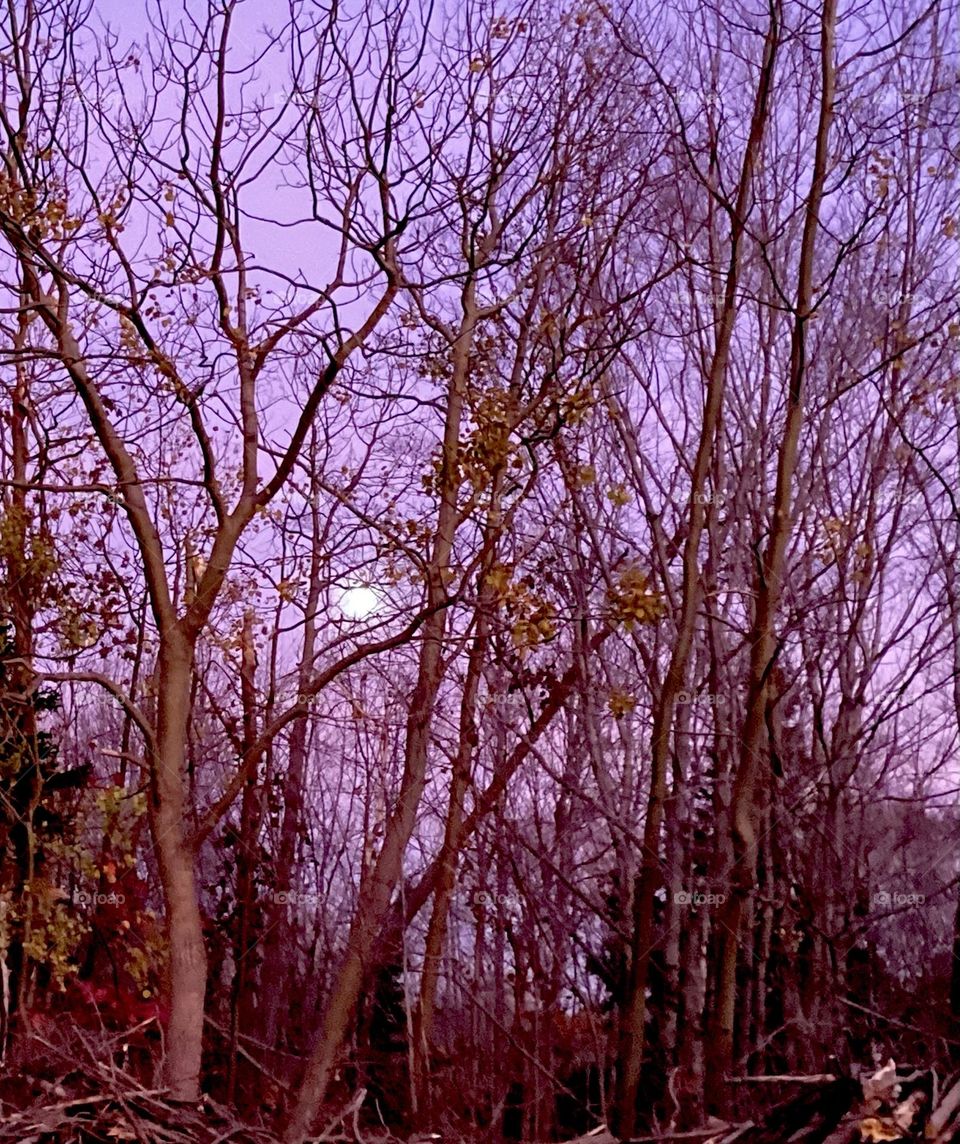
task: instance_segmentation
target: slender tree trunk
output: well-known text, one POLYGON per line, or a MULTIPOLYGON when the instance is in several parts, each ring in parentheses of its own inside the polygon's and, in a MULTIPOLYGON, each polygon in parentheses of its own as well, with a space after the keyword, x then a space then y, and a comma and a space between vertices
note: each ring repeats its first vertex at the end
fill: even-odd
MULTIPOLYGON (((282 789, 283 814, 275 869, 273 898, 267 912, 266 935, 263 962, 263 980, 271 984, 262 997, 262 1034, 267 1044, 276 1045, 279 1033, 281 1007, 286 999, 285 985, 288 980, 289 962, 293 955, 287 902, 293 883, 297 852, 303 822, 304 788, 307 767, 309 711, 295 721, 289 739, 288 759, 282 789)), ((299 692, 304 695, 309 685, 316 646, 316 619, 320 598, 322 565, 317 502, 315 494, 312 503, 313 539, 299 676, 299 692)))
POLYGON ((707 993, 707 951, 709 947, 709 915, 707 911, 700 911, 695 924, 686 931, 681 977, 683 992, 683 1033, 678 1042, 677 1061, 683 1083, 679 1090, 688 1095, 678 1113, 678 1129, 694 1128, 702 1122, 702 1093, 704 1029, 704 1017, 707 993))
MULTIPOLYGON (((570 699, 580 678, 580 663, 573 663, 563 675, 550 683, 547 696, 530 730, 512 750, 497 762, 492 779, 484 789, 476 794, 473 807, 464 820, 456 846, 459 850, 499 804, 511 780, 558 713, 570 699)), ((402 928, 410 924, 430 899, 440 877, 441 868, 439 857, 432 861, 418 881, 405 892, 405 910, 395 909, 379 944, 384 948, 395 948, 399 942, 402 928)), ((597 652, 611 633, 610 626, 603 625, 591 638, 588 647, 590 653, 597 652)))
POLYGON ((337 1056, 348 1032, 367 975, 373 966, 372 955, 400 875, 403 853, 413 828, 416 811, 425 782, 426 758, 430 720, 440 673, 440 632, 433 631, 426 636, 421 657, 420 680, 413 696, 407 736, 407 761, 403 784, 396 808, 387 822, 383 846, 362 886, 347 941, 347 947, 335 978, 331 994, 325 1006, 317 1045, 308 1063, 299 1097, 284 1137, 285 1144, 299 1144, 309 1132, 313 1120, 325 1097, 337 1056))
POLYGON ((413 1024, 414 1092, 420 1116, 425 1126, 433 1120, 430 1075, 430 1054, 440 966, 450 904, 456 879, 456 871, 464 814, 464 800, 470 783, 473 755, 479 741, 476 718, 479 687, 487 657, 489 638, 489 617, 493 599, 487 588, 487 579, 496 562, 496 538, 500 525, 500 492, 502 477, 498 472, 494 479, 484 539, 486 552, 478 578, 477 626, 468 660, 461 701, 457 753, 454 762, 449 806, 444 838, 438 859, 440 871, 427 934, 419 996, 413 1024))
POLYGON ((953 932, 953 960, 950 984, 950 1013, 955 1025, 960 1027, 960 889, 958 889, 956 910, 954 915, 953 932))
MULTIPOLYGON (((950 609, 951 645, 953 664, 953 703, 957 729, 960 733, 960 586, 958 574, 960 563, 960 543, 955 543, 952 554, 945 554, 944 571, 948 605, 950 609)), ((953 1037, 957 1038, 960 1033, 960 885, 958 887, 953 929, 953 955, 949 996, 950 1012, 954 1025, 953 1037)), ((951 403, 954 417, 954 433, 957 444, 960 450, 960 401, 955 394, 951 403)), ((953 1046, 953 1057, 960 1060, 960 1046, 953 1046)), ((960 532, 960 519, 953 522, 955 531, 960 532)))
POLYGON ((193 647, 176 628, 160 636, 157 709, 157 756, 154 762, 151 821, 167 908, 166 926, 169 955, 168 978, 169 1015, 166 1032, 165 1078, 173 1099, 188 1102, 198 1100, 207 966, 193 850, 188 841, 185 796, 186 735, 189 712, 193 647))
MULTIPOLYGON (((764 860, 764 902, 759 908, 760 916, 758 938, 758 949, 755 976, 756 981, 752 1011, 752 1027, 748 1047, 752 1048, 764 1042, 767 1030, 767 997, 770 986, 769 977, 774 921, 774 899, 777 889, 773 858, 773 847, 769 844, 765 847, 764 860)), ((763 1062, 762 1056, 755 1061, 755 1069, 762 1072, 763 1062)), ((772 822, 773 812, 772 806, 767 808, 767 824, 772 822)))
POLYGON ((721 1112, 727 1105, 725 1081, 733 1065, 737 988, 736 973, 738 944, 748 898, 753 888, 756 863, 756 785, 768 759, 766 717, 768 679, 776 654, 775 620, 782 590, 786 550, 791 530, 791 495, 803 415, 803 396, 806 365, 806 328, 810 318, 813 295, 813 266, 820 209, 827 171, 834 96, 834 40, 837 0, 825 0, 821 21, 820 63, 822 87, 811 190, 808 196, 800 256, 798 292, 791 348, 787 419, 779 454, 771 536, 763 558, 750 641, 750 665, 746 716, 741 741, 741 752, 732 795, 731 833, 734 863, 729 895, 721 911, 718 989, 707 1073, 708 1100, 712 1110, 721 1112))
POLYGON ((306 1136, 327 1092, 335 1062, 350 1026, 366 977, 374 965, 373 957, 401 873, 403 855, 414 827, 418 807, 425 787, 433 710, 443 673, 443 647, 446 628, 446 585, 458 516, 457 499, 460 480, 457 473, 459 438, 477 315, 476 288, 472 277, 463 288, 461 325, 453 345, 453 369, 448 392, 439 480, 440 502, 427 578, 427 602, 430 612, 423 629, 416 684, 411 696, 406 730, 404 769, 396 805, 385 826, 383 845, 370 873, 362 882, 346 948, 324 1011, 318 1041, 307 1065, 300 1091, 284 1135, 284 1144, 299 1144, 306 1136))
MULTIPOLYGON (((30 960, 26 951, 30 947, 34 902, 31 885, 35 862, 34 819, 42 784, 33 693, 35 592, 41 587, 28 549, 30 528, 27 498, 29 380, 25 363, 18 358, 10 414, 10 436, 13 485, 6 511, 4 546, 7 556, 7 584, 5 592, 13 624, 12 641, 14 657, 7 671, 10 694, 6 699, 11 715, 11 731, 15 737, 10 798, 4 800, 4 822, 13 853, 15 876, 10 905, 15 920, 4 955, 7 974, 0 1055, 4 1054, 15 1028, 18 1011, 29 1009, 30 960)), ((28 316, 24 309, 19 318, 14 344, 15 354, 22 353, 28 334, 28 316)))
POLYGON ((461 701, 458 747, 455 759, 445 834, 439 857, 441 874, 435 891, 426 941, 418 1004, 414 1020, 414 1081, 418 1110, 425 1126, 430 1123, 432 1116, 430 1073, 430 1053, 440 965, 450 903, 455 885, 458 854, 457 845, 464 817, 464 801, 470 782, 473 755, 479 740, 476 722, 476 709, 479 686, 487 653, 489 600, 483 583, 493 562, 494 547, 490 544, 487 565, 480 578, 477 629, 469 656, 461 701))
POLYGON ((700 591, 699 552, 706 515, 706 484, 721 416, 728 358, 737 311, 736 294, 740 278, 741 255, 750 191, 768 117, 768 106, 780 26, 773 6, 748 139, 731 219, 730 255, 716 345, 709 370, 702 426, 692 479, 689 526, 683 553, 681 614, 663 687, 655 710, 651 738, 651 776, 644 828, 642 860, 634 896, 631 953, 627 994, 620 1021, 620 1064, 616 1130, 623 1139, 635 1133, 637 1102, 643 1058, 646 997, 651 953, 654 947, 654 901, 662 882, 660 853, 675 705, 686 675, 700 591))
MULTIPOLYGON (((251 957, 255 949, 254 922, 256 868, 258 864, 262 801, 256 768, 251 771, 244 788, 241 805, 240 828, 236 846, 237 880, 236 890, 237 920, 233 956, 235 969, 231 992, 231 1010, 227 1098, 231 1103, 235 1100, 240 1026, 246 1029, 254 1028, 256 990, 251 987, 251 957)), ((243 719, 243 756, 257 740, 256 695, 256 671, 257 665, 253 626, 253 613, 249 610, 244 614, 241 649, 241 703, 243 719)))

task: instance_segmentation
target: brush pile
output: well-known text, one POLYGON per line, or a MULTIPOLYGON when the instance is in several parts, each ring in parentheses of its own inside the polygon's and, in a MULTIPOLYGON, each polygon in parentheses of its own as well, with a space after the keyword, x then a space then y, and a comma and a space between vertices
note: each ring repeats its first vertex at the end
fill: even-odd
MULTIPOLYGON (((64 1064, 52 1043, 45 1076, 24 1069, 16 1079, 6 1074, 0 1087, 0 1144, 279 1144, 267 1127, 241 1123, 229 1109, 205 1096, 197 1106, 172 1103, 161 1089, 147 1087, 109 1058, 97 1057, 92 1044, 50 1080, 50 1064, 64 1064), (15 1079, 19 1099, 8 1099, 15 1079)), ((929 1144, 960 1144, 960 1076, 943 1085, 934 1069, 897 1066, 892 1062, 872 1075, 805 1078, 743 1078, 742 1083, 782 1083, 800 1088, 799 1094, 776 1104, 762 1117, 737 1124, 711 1124, 703 1129, 634 1138, 637 1144, 674 1141, 701 1144, 876 1144, 880 1142, 925 1142, 929 1144)), ((374 1138, 361 1135, 356 1121, 365 1093, 359 1093, 316 1140, 341 1141, 374 1138)), ((614 1144, 616 1138, 601 1126, 572 1144, 614 1144)))
POLYGON ((177 1105, 165 1099, 161 1091, 145 1089, 123 1073, 114 1072, 107 1076, 97 1076, 94 1071, 85 1068, 65 1077, 62 1083, 51 1086, 47 1099, 37 1101, 26 1109, 11 1113, 4 1110, 0 1127, 0 1144, 165 1144, 277 1144, 276 1137, 267 1131, 240 1124, 227 1109, 205 1098, 199 1105, 177 1105))
MULTIPOLYGON (((877 1072, 860 1076, 774 1077, 741 1078, 734 1083, 768 1087, 772 1084, 800 1089, 799 1093, 774 1105, 765 1115, 744 1122, 724 1124, 715 1121, 699 1129, 673 1130, 668 1128, 656 1135, 634 1137, 629 1144, 831 1144, 875 1144, 879 1142, 925 1142, 929 1144, 960 1144, 960 1075, 943 1085, 933 1068, 896 1067, 893 1060, 877 1072)), ((590 1133, 566 1144, 617 1144, 617 1138, 602 1125, 590 1133)))
POLYGON ((109 1036, 98 1037, 74 1032, 68 1043, 57 1044, 35 1034, 31 1037, 32 1056, 5 1070, 0 1079, 0 1144, 228 1144, 277 1144, 276 1137, 265 1129, 242 1124, 229 1110, 206 1097, 197 1105, 178 1104, 167 1099, 163 1090, 145 1084, 117 1063, 121 1047, 109 1036))
POLYGON ((939 1144, 960 1144, 960 1077, 943 1086, 933 1068, 897 1067, 892 1060, 877 1072, 859 1077, 828 1077, 772 1108, 762 1120, 740 1124, 710 1135, 703 1144, 808 1144, 866 1144, 870 1142, 923 1141, 939 1144))
MULTIPOLYGON (((232 1110, 205 1094, 197 1105, 172 1102, 164 1090, 144 1083, 125 1067, 123 1038, 105 1032, 99 1036, 74 1029, 63 1029, 58 1044, 33 1032, 30 1043, 34 1050, 29 1059, 0 1071, 0 1144, 260 1144, 281 1144, 269 1125, 241 1121, 232 1110)), ((360 1088, 319 1134, 312 1135, 307 1144, 402 1144, 398 1137, 360 1130, 359 1117, 368 1093, 360 1088)))

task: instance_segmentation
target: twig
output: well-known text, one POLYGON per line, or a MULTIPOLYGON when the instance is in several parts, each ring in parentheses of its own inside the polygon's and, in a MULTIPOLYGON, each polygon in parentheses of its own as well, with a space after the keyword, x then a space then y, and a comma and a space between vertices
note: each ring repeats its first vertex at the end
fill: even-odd
POLYGON ((808 1084, 812 1085, 832 1083, 838 1078, 831 1074, 811 1074, 809 1075, 763 1075, 726 1078, 726 1083, 735 1085, 740 1084, 808 1084))
MULTIPOLYGON (((290 1083, 280 1078, 269 1070, 238 1043, 236 1048, 239 1055, 255 1066, 260 1073, 286 1091, 290 1091, 290 1083)), ((209 1016, 205 1016, 205 1022, 224 1037, 228 1037, 229 1033, 209 1016)))
MULTIPOLYGON (((115 1093, 95 1096, 79 1096, 74 1099, 53 1104, 41 1106, 41 1111, 51 1113, 65 1111, 78 1106, 89 1105, 100 1105, 115 1102, 119 1099, 115 1093)), ((156 1090, 149 1092, 145 1092, 144 1095, 152 1096, 165 1094, 166 1090, 156 1090)), ((25 1117, 37 1110, 23 1110, 18 1116, 25 1117)), ((7 1123, 12 1123, 17 1117, 7 1117, 7 1123)))
POLYGON ((334 1139, 331 1134, 336 1125, 343 1123, 348 1116, 358 1114, 366 1097, 368 1091, 361 1087, 339 1114, 335 1116, 321 1133, 317 1140, 322 1141, 334 1139))
POLYGON ((953 1046, 960 1046, 960 1040, 929 1030, 925 1030, 919 1027, 887 1016, 880 1012, 846 998, 840 997, 840 1002, 851 1008, 855 1009, 884 1022, 896 1028, 918 1034, 926 1038, 931 1038, 953 1046))
MULTIPOLYGON (((731 1124, 715 1124, 708 1127, 702 1127, 698 1129, 657 1135, 653 1136, 632 1137, 628 1144, 660 1144, 660 1142, 706 1139, 713 1136, 719 1141, 718 1133, 726 1133, 732 1130, 735 1126, 731 1124)), ((741 1129, 753 1126, 751 1122, 746 1125, 737 1126, 741 1129)))

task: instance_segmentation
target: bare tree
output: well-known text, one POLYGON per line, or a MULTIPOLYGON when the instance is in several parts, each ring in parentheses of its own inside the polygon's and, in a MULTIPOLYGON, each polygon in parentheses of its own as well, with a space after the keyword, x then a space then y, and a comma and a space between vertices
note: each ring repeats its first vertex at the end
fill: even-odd
MULTIPOLYGON (((332 278, 321 285, 289 280, 273 306, 260 306, 261 272, 243 244, 251 188, 264 183, 264 171, 281 172, 296 141, 321 123, 311 110, 324 95, 323 82, 305 88, 306 59, 294 61, 292 98, 276 113, 238 88, 228 61, 238 6, 232 3, 173 28, 158 9, 146 48, 122 52, 109 34, 99 55, 83 58, 84 14, 72 3, 9 5, 6 32, 10 49, 3 114, 6 151, 4 203, 0 224, 26 306, 44 331, 35 352, 54 355, 71 381, 114 478, 105 489, 119 498, 140 555, 158 639, 156 715, 140 719, 151 786, 151 819, 166 907, 170 951, 168 1077, 175 1097, 193 1100, 198 1090, 206 965, 194 863, 185 751, 197 643, 222 591, 239 539, 288 480, 317 409, 343 367, 387 313, 397 291, 396 238, 403 214, 391 195, 388 171, 372 162, 372 147, 388 153, 396 126, 387 115, 342 162, 342 190, 326 187, 336 224, 332 278), (141 436, 155 419, 189 433, 195 468, 174 466, 166 477, 190 491, 191 506, 203 514, 208 542, 189 602, 176 599, 178 555, 164 544, 160 522, 165 486, 156 487, 152 457, 141 436), (302 366, 316 372, 266 481, 260 477, 260 455, 274 427, 264 422, 257 397, 296 344, 311 347, 302 366), (365 274, 381 283, 352 329, 343 326, 335 299, 354 290, 354 256, 367 258, 365 274), (236 441, 220 451, 211 434, 212 384, 231 399, 229 419, 236 441), (150 398, 143 415, 115 395, 132 369, 150 398), (240 471, 235 491, 221 470, 234 447, 240 471), (77 77, 64 97, 60 76, 71 65, 77 77), (369 233, 368 190, 376 204, 376 234, 369 233), (197 337, 221 346, 224 356, 212 358, 197 337), (141 106, 135 105, 131 78, 140 74, 141 106), (83 165, 87 152, 98 154, 96 165, 83 165), (181 110, 169 125, 170 101, 181 110)), ((316 52, 349 53, 335 17, 317 22, 316 52)), ((316 194, 305 227, 323 232, 316 194)))

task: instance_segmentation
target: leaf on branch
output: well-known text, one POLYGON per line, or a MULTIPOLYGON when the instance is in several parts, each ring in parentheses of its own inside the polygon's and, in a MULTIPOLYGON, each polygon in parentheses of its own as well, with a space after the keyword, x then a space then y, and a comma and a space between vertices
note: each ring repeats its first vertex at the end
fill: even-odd
POLYGON ((608 698, 607 707, 614 718, 619 719, 635 710, 637 704, 635 698, 625 691, 615 688, 611 692, 608 698))
POLYGON ((651 624, 657 622, 665 613, 665 606, 660 593, 650 588, 646 574, 636 564, 631 564, 621 574, 617 585, 609 590, 607 595, 614 619, 624 624, 629 631, 634 624, 651 624))

